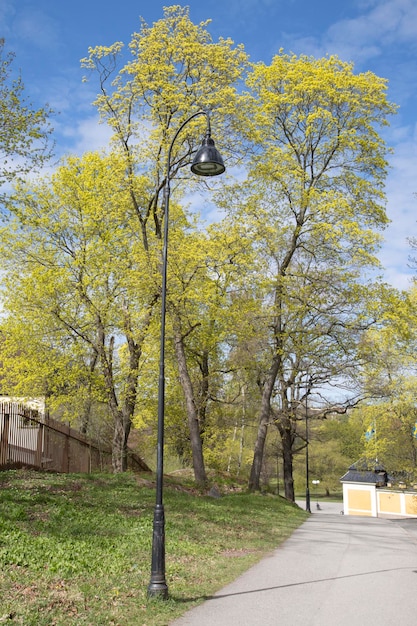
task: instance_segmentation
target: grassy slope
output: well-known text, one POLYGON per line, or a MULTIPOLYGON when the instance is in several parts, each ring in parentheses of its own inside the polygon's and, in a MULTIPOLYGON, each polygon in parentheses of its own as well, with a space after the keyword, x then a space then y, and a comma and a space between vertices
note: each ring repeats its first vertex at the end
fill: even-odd
POLYGON ((155 494, 153 485, 135 475, 62 475, 12 471, 0 473, 0 621, 28 626, 77 625, 164 625, 229 582, 285 539, 306 517, 306 513, 278 497, 238 493, 225 495, 219 498, 198 495, 177 482, 166 481, 164 495, 166 522, 166 567, 170 598, 164 602, 147 601, 146 592, 149 581, 153 510, 155 494))

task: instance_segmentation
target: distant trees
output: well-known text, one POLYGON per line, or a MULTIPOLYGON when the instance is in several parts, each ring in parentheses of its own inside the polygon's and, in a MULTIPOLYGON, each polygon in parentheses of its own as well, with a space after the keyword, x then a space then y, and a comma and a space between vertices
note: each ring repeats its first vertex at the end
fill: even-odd
POLYGON ((362 402, 344 416, 331 415, 326 421, 312 425, 311 458, 311 470, 324 484, 336 486, 342 462, 346 467, 362 458, 372 469, 377 463, 383 465, 391 475, 410 481, 417 480, 417 414, 415 396, 417 380, 416 344, 417 332, 416 290, 414 286, 407 291, 400 292, 385 286, 380 296, 378 316, 378 322, 364 333, 359 344, 362 402))
POLYGON ((364 335, 360 349, 366 364, 364 368, 364 390, 369 399, 359 412, 362 416, 364 432, 368 431, 365 440, 364 456, 371 460, 377 459, 385 465, 390 472, 401 471, 417 476, 417 407, 416 403, 417 367, 416 355, 417 341, 417 289, 413 285, 409 290, 398 294, 393 293, 386 300, 385 311, 381 311, 381 324, 364 335))

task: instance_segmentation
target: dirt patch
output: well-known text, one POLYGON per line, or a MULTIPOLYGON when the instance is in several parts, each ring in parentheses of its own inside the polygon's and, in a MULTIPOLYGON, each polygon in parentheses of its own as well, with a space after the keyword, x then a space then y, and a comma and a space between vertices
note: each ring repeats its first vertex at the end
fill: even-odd
POLYGON ((258 552, 254 549, 245 549, 241 548, 243 549, 235 549, 225 550, 220 553, 220 556, 231 557, 241 557, 258 552))

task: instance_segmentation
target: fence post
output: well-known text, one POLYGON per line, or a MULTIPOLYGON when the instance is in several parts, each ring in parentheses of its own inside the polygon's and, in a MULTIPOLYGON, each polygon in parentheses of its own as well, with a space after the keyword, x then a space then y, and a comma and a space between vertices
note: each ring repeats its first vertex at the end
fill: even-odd
POLYGON ((60 470, 64 473, 69 473, 70 465, 70 428, 68 424, 67 430, 68 429, 66 434, 64 434, 65 436, 63 453, 62 464, 62 470, 60 470))
POLYGON ((4 413, 3 416, 4 417, 3 424, 3 429, 1 434, 0 443, 0 466, 5 466, 8 462, 8 455, 9 433, 9 423, 10 413, 4 413))
POLYGON ((37 444, 35 456, 35 466, 40 469, 42 468, 42 463, 43 441, 44 423, 39 423, 38 426, 37 440, 37 444))

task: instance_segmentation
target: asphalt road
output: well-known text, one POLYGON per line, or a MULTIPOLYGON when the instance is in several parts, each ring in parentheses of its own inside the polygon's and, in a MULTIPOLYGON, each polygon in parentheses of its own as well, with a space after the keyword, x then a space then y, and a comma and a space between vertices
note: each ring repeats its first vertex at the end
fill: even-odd
POLYGON ((391 626, 417 626, 417 519, 385 519, 340 515, 341 504, 320 504, 321 510, 315 510, 316 502, 311 502, 312 515, 292 536, 277 549, 211 598, 173 622, 171 626, 391 626))

